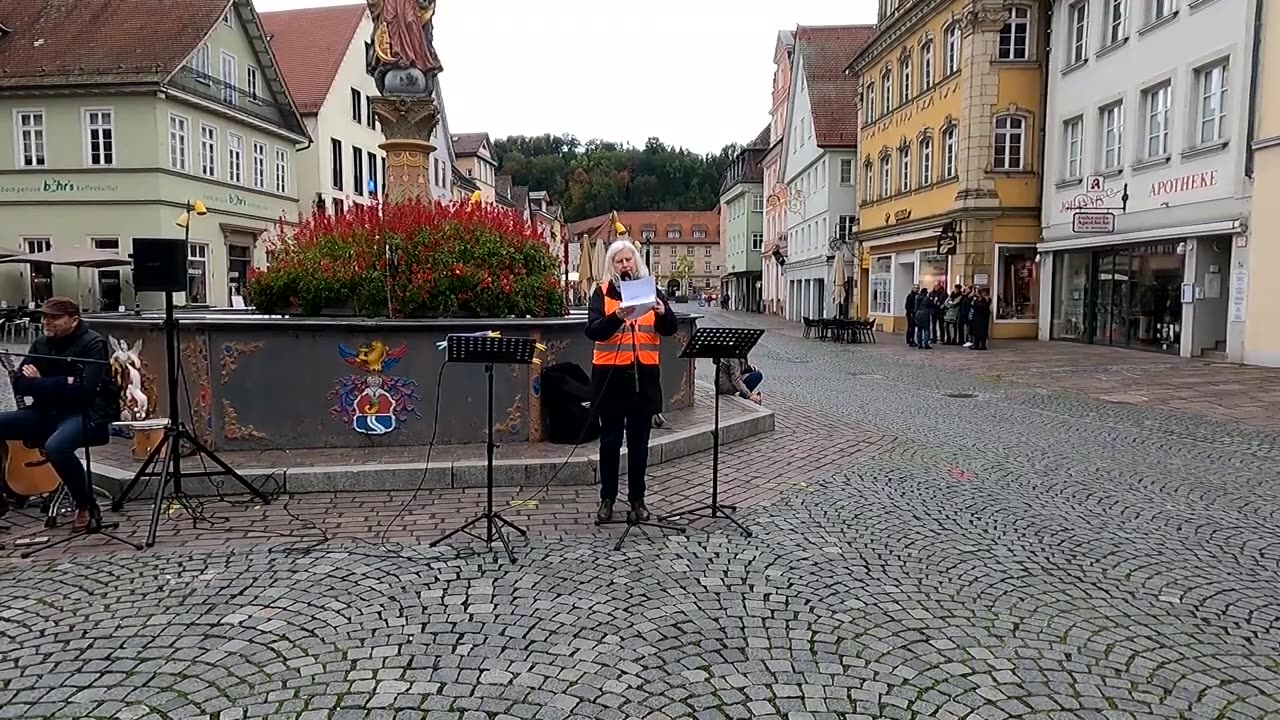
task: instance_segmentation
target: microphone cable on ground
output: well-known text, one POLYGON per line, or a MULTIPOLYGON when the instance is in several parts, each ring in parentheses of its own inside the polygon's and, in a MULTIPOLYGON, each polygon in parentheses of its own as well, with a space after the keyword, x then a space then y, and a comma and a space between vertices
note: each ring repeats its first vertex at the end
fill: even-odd
MULTIPOLYGON (((209 525, 205 529, 293 538, 306 543, 302 548, 296 545, 268 548, 267 552, 303 553, 328 552, 382 559, 400 559, 418 562, 433 559, 418 553, 411 557, 402 554, 412 548, 397 541, 388 541, 387 535, 424 489, 431 470, 430 463, 438 433, 443 375, 450 363, 446 360, 441 366, 436 380, 432 428, 420 479, 409 497, 402 503, 394 516, 383 526, 376 543, 357 537, 333 537, 322 525, 293 513, 289 507, 294 495, 288 488, 288 469, 279 468, 268 473, 264 480, 272 481, 272 489, 265 492, 272 501, 285 498, 282 509, 289 517, 315 531, 320 537, 314 538, 297 533, 267 530, 254 526, 235 526, 225 520, 211 517, 203 511, 207 501, 182 492, 173 492, 173 502, 183 508, 192 518, 193 527, 199 529, 201 521, 209 525), (378 548, 382 553, 363 553, 349 549, 323 547, 337 540, 351 540, 378 548)), ((607 389, 617 366, 611 364, 599 391, 590 401, 590 412, 579 436, 570 452, 547 481, 525 499, 509 501, 512 509, 531 505, 549 489, 583 444, 593 425, 599 422, 599 403, 607 389)), ((253 506, 259 503, 256 499, 236 500, 226 497, 222 491, 222 484, 217 478, 209 477, 218 499, 232 505, 253 506)), ((183 382, 189 413, 193 406, 190 390, 183 382)), ((625 335, 617 341, 613 352, 618 352, 626 340, 625 335)), ((179 363, 180 376, 183 369, 179 363)))

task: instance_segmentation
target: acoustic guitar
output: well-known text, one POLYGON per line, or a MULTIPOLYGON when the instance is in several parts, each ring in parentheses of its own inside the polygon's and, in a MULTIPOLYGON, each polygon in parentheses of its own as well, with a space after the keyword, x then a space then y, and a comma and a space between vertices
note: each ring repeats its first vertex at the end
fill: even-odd
MULTIPOLYGON (((62 482, 41 448, 32 448, 22 441, 5 441, 5 455, 3 469, 3 481, 14 495, 28 497, 40 496, 55 491, 62 482)), ((15 371, 9 356, 0 355, 0 363, 8 373, 12 387, 15 371)), ((13 394, 18 408, 22 409, 26 407, 26 400, 15 391, 13 394)))

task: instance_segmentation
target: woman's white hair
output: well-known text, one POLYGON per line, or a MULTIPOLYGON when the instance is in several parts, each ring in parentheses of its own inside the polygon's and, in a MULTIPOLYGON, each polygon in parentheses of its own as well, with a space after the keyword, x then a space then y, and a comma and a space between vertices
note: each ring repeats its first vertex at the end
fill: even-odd
POLYGON ((641 255, 633 241, 628 238, 621 238, 612 243, 606 251, 604 261, 604 274, 611 284, 619 283, 621 279, 614 267, 614 259, 620 252, 629 251, 634 257, 634 266, 635 270, 632 274, 632 279, 648 277, 650 273, 641 255))

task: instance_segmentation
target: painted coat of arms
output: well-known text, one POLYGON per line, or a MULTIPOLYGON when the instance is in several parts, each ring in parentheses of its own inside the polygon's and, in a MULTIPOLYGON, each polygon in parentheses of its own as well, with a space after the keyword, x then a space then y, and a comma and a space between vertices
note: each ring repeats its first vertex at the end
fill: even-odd
POLYGON ((384 342, 375 340, 353 350, 342 345, 338 346, 339 354, 347 364, 359 370, 362 374, 341 377, 328 397, 336 402, 330 411, 332 416, 362 434, 379 435, 390 433, 411 416, 421 418, 414 402, 422 399, 417 392, 418 382, 406 378, 387 375, 407 354, 407 344, 391 350, 384 342))

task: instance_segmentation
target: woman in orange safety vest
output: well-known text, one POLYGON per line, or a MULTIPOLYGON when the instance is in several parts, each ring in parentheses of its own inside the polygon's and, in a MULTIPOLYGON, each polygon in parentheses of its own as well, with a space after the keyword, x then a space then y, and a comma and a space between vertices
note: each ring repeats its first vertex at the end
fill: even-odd
POLYGON ((677 328, 676 318, 665 296, 659 290, 656 305, 642 314, 634 315, 620 307, 622 298, 618 285, 619 281, 649 278, 649 272, 629 238, 614 241, 606 253, 604 266, 607 279, 593 291, 589 303, 585 335, 595 342, 592 363, 593 406, 600 423, 600 460, 601 502, 597 515, 597 522, 611 521, 618 490, 620 455, 625 430, 628 454, 628 522, 647 522, 651 516, 644 503, 648 451, 652 418, 664 409, 659 365, 661 337, 675 335, 677 328))

